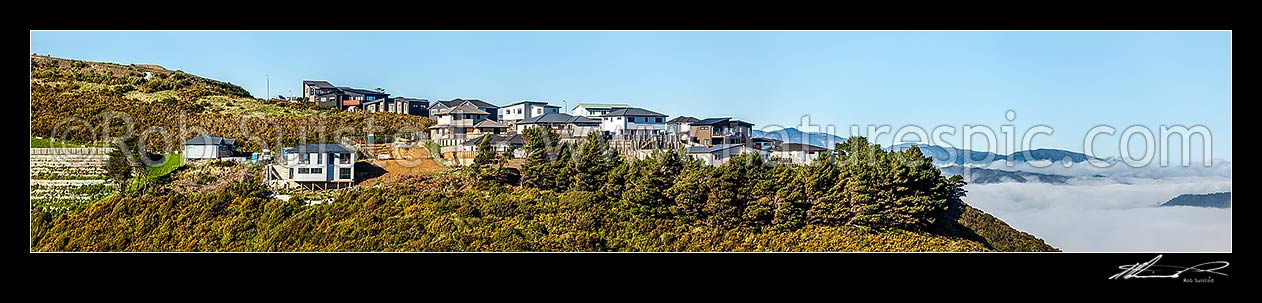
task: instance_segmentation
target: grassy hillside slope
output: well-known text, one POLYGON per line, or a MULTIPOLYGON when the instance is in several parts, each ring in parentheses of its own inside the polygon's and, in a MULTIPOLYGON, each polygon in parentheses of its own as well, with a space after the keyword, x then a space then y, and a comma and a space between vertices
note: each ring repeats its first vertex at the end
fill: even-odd
POLYGON ((238 139, 246 150, 256 150, 266 147, 276 148, 304 143, 335 142, 338 135, 359 136, 374 133, 378 135, 423 131, 435 122, 429 118, 389 113, 355 113, 322 109, 310 104, 252 98, 247 91, 236 85, 150 65, 126 65, 65 59, 32 55, 31 122, 33 136, 48 137, 83 142, 98 142, 124 134, 130 125, 131 136, 145 137, 146 148, 153 152, 174 151, 180 148, 179 143, 203 133, 238 139), (151 73, 149 79, 145 79, 145 72, 151 73))

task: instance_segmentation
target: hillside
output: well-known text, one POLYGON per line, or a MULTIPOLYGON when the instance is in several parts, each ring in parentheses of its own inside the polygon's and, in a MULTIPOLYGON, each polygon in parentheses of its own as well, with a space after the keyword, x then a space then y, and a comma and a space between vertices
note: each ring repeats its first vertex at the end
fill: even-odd
POLYGON ((1219 192, 1221 193, 1197 194, 1182 194, 1160 205, 1161 207, 1184 206, 1215 208, 1231 208, 1231 192, 1219 192))
POLYGON ((986 184, 1010 182, 1022 183, 1035 182, 1057 184, 1065 184, 1071 177, 1062 175, 1048 174, 1020 171, 1013 171, 976 167, 965 167, 952 165, 940 168, 944 175, 960 175, 964 177, 967 182, 975 184, 986 184))
MULTIPOLYGON (((1052 246, 962 202, 962 181, 943 177, 919 151, 884 152, 851 137, 847 153, 824 156, 826 160, 810 166, 767 163, 752 155, 740 156, 716 168, 674 152, 657 153, 646 159, 623 161, 597 136, 576 145, 549 145, 547 129, 533 128, 526 132, 531 155, 519 169, 490 165, 474 166, 460 173, 405 175, 379 187, 324 192, 332 203, 308 205, 300 198, 281 201, 260 185, 255 174, 224 184, 221 177, 201 183, 216 185, 189 190, 157 190, 139 195, 118 195, 70 213, 56 214, 37 207, 31 217, 33 250, 42 251, 1057 251, 1052 246), (913 161, 913 166, 880 174, 892 161, 913 161), (890 184, 879 188, 868 184, 890 184)), ((175 185, 215 172, 193 169, 175 174, 175 185)))
POLYGON ((434 124, 430 118, 389 113, 355 113, 323 109, 310 104, 253 98, 246 90, 230 83, 205 78, 177 70, 173 71, 154 65, 127 65, 66 59, 31 55, 31 123, 33 136, 49 137, 80 142, 99 142, 106 135, 117 136, 130 124, 133 137, 145 133, 146 148, 156 152, 177 150, 180 142, 205 132, 224 137, 241 139, 245 151, 256 151, 267 146, 274 148, 299 144, 336 141, 332 135, 335 130, 346 136, 360 136, 368 133, 385 134, 410 134, 434 124))

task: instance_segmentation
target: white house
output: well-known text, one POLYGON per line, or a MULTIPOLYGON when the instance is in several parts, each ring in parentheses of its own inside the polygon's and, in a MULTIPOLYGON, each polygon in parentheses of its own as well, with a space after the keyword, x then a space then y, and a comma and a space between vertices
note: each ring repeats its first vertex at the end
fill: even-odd
POLYGON ((685 116, 681 116, 670 120, 666 122, 666 129, 667 133, 675 135, 688 132, 690 127, 691 123, 700 121, 700 119, 693 117, 685 116))
POLYGON ((184 142, 184 155, 185 159, 215 159, 228 157, 232 157, 236 150, 237 145, 235 140, 205 134, 184 142))
POLYGON ((698 159, 703 163, 713 166, 717 166, 727 162, 731 157, 745 153, 756 153, 765 158, 767 157, 767 153, 750 147, 743 144, 722 144, 710 146, 691 146, 687 148, 687 155, 698 159))
POLYGON ((551 113, 559 113, 560 106, 549 105, 545 102, 535 101, 524 101, 500 107, 499 121, 507 125, 511 126, 524 119, 551 113))
MULTIPOLYGON (((470 104, 461 104, 457 106, 445 109, 440 112, 433 114, 437 121, 436 125, 430 127, 431 135, 432 140, 442 146, 451 146, 458 145, 466 140, 468 135, 479 133, 477 127, 479 123, 489 119, 490 113, 482 110, 470 104)), ((505 126, 495 123, 498 128, 502 128, 505 126)))
POLYGON ((344 146, 337 144, 313 144, 284 149, 283 156, 277 160, 276 164, 269 165, 269 179, 275 179, 292 181, 302 184, 323 184, 326 188, 329 183, 336 183, 335 186, 348 186, 354 183, 354 167, 356 152, 344 146))
POLYGON ((815 146, 807 144, 793 143, 782 143, 772 149, 770 154, 772 159, 789 162, 795 164, 809 164, 823 152, 827 151, 827 148, 815 146))
POLYGON ((595 117, 599 117, 609 112, 618 109, 631 107, 627 104, 609 104, 587 103, 580 103, 572 108, 571 113, 572 115, 592 118, 595 117))
POLYGON ((559 137, 563 139, 568 138, 585 137, 592 132, 599 131, 602 121, 589 118, 559 113, 551 113, 524 119, 516 123, 515 127, 517 133, 522 133, 526 128, 539 126, 542 127, 550 127, 558 133, 559 137))
POLYGON ((602 123, 601 130, 617 139, 623 139, 631 137, 644 137, 664 134, 666 130, 665 115, 640 108, 621 108, 606 113, 600 117, 602 123))

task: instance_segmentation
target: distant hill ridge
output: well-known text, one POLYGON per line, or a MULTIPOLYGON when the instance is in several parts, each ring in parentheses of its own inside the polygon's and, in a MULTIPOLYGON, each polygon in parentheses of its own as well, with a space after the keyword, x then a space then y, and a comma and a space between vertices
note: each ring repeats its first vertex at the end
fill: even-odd
POLYGON ((1215 208, 1231 208, 1231 192, 1218 192, 1220 193, 1196 194, 1182 194, 1160 205, 1161 207, 1184 206, 1215 208))

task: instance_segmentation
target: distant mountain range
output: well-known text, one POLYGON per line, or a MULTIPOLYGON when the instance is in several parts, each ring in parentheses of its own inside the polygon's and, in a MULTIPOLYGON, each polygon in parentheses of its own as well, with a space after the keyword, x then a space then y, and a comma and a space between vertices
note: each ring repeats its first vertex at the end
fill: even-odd
MULTIPOLYGON (((939 164, 950 165, 979 164, 989 164, 998 160, 1007 160, 1015 162, 1025 162, 1041 160, 1056 162, 1084 162, 1090 160, 1106 161, 1107 160, 1080 153, 1056 149, 1036 149, 1016 152, 1008 155, 950 147, 931 145, 920 145, 921 152, 928 156, 934 158, 939 164)), ((791 127, 779 130, 768 132, 757 130, 752 131, 752 137, 769 138, 776 139, 784 142, 801 143, 832 149, 835 144, 845 142, 845 138, 831 134, 815 132, 804 132, 791 127)), ((904 143, 891 146, 884 149, 900 151, 910 148, 913 143, 904 143)))
POLYGON ((940 168, 944 176, 961 175, 969 184, 984 184, 1013 182, 1020 183, 1035 182, 1040 183, 1063 184, 1073 177, 1061 175, 1036 173, 1023 171, 1010 171, 995 169, 952 165, 940 168))
POLYGON ((1231 192, 1219 192, 1221 193, 1197 194, 1182 194, 1160 205, 1160 207, 1183 206, 1203 207, 1212 208, 1231 208, 1231 192))
POLYGON ((796 143, 805 144, 832 149, 836 144, 845 142, 845 138, 838 136, 825 133, 813 132, 803 132, 794 128, 787 128, 779 130, 768 132, 758 130, 753 130, 751 136, 757 138, 769 138, 779 140, 788 143, 796 143))

